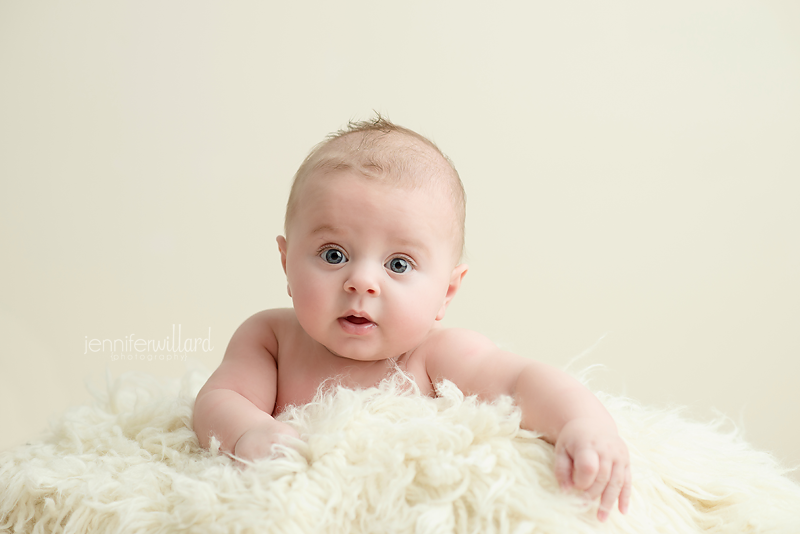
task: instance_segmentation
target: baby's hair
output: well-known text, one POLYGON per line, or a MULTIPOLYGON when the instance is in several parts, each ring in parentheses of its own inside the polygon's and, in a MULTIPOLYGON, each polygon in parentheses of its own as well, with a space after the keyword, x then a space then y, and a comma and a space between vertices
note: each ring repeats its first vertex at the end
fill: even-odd
POLYGON ((368 178, 404 188, 428 188, 432 190, 443 186, 451 200, 455 215, 455 229, 458 234, 457 253, 460 258, 463 254, 466 201, 466 195, 460 178, 451 160, 429 139, 411 130, 395 124, 377 113, 374 119, 362 121, 350 121, 346 127, 327 136, 325 140, 314 147, 299 168, 294 177, 287 205, 284 228, 288 240, 289 225, 297 204, 303 184, 313 175, 351 169, 368 178))

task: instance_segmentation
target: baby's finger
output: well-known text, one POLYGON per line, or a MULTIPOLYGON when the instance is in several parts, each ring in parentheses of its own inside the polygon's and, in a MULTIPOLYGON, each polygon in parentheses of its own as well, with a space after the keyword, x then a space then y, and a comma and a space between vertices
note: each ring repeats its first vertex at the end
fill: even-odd
POLYGON ((625 477, 623 486, 620 494, 619 501, 619 509, 622 514, 627 514, 629 507, 632 488, 631 472, 630 465, 627 465, 625 469, 625 477))
MULTIPOLYGON (((587 490, 591 488, 596 481, 600 467, 600 460, 597 452, 591 449, 585 448, 580 450, 575 454, 574 459, 573 480, 575 487, 581 490, 587 490)), ((593 495, 589 495, 593 498, 599 495, 599 490, 593 495)))
POLYGON ((619 464, 615 464, 611 472, 607 483, 604 487, 598 511, 598 520, 605 521, 613 507, 619 496, 621 499, 621 493, 625 485, 627 467, 619 464))
POLYGON ((607 459, 600 458, 593 482, 585 491, 587 498, 594 499, 600 497, 608 484, 612 474, 612 463, 607 459))
POLYGON ((562 490, 567 490, 571 488, 573 484, 572 478, 573 464, 572 460, 566 450, 563 447, 556 451, 554 470, 557 481, 562 490))

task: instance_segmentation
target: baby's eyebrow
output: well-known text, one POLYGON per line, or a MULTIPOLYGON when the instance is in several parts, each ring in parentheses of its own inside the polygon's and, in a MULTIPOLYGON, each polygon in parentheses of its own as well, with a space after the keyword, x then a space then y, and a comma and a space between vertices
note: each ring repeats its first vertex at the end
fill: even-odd
POLYGON ((405 239, 399 239, 397 242, 398 245, 403 248, 412 251, 416 255, 420 253, 424 255, 428 255, 429 251, 428 247, 423 242, 405 239))
POLYGON ((328 224, 322 224, 314 229, 310 234, 315 235, 321 233, 340 233, 341 230, 339 228, 332 226, 328 224))

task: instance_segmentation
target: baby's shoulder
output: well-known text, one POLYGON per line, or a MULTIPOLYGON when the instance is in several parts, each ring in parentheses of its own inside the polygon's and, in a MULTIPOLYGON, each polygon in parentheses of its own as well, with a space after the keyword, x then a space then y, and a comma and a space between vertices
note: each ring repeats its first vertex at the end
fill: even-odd
POLYGON ((418 355, 426 360, 430 358, 461 358, 472 353, 480 353, 496 349, 496 345, 484 335, 472 330, 461 328, 446 328, 442 327, 432 330, 417 350, 418 355))
POLYGON ((412 356, 413 361, 409 363, 409 367, 423 368, 432 382, 436 383, 445 378, 450 380, 460 386, 469 377, 476 373, 482 373, 488 358, 498 348, 486 336, 471 330, 459 328, 437 328, 429 334, 425 341, 419 348, 416 354, 412 356))
POLYGON ((278 326, 289 325, 297 322, 296 316, 293 308, 274 308, 260 311, 248 318, 245 323, 250 322, 263 325, 276 325, 278 326))
POLYGON ((258 312, 246 319, 237 330, 234 337, 244 338, 262 342, 266 346, 270 346, 300 327, 293 309, 289 308, 281 308, 279 309, 269 309, 258 312))

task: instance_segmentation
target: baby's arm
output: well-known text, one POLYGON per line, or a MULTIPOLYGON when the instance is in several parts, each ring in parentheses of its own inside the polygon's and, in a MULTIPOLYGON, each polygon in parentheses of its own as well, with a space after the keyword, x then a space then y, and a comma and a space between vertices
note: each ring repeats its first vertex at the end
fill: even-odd
POLYGON ((207 448, 212 434, 221 442, 221 449, 246 459, 253 459, 269 455, 273 444, 280 441, 284 435, 297 437, 297 433, 289 425, 275 420, 270 414, 274 411, 277 389, 277 367, 273 354, 277 354, 277 340, 272 326, 278 319, 276 310, 268 310, 254 315, 245 321, 234 334, 227 348, 223 361, 198 394, 194 410, 194 428, 201 446, 207 448))
POLYGON ((485 399, 491 399, 499 395, 511 395, 522 409, 522 427, 541 433, 546 440, 555 445, 555 474, 562 488, 576 487, 592 498, 601 497, 598 519, 605 520, 618 498, 620 512, 627 513, 631 488, 629 459, 627 448, 619 436, 614 421, 596 397, 578 381, 556 368, 499 349, 485 337, 469 330, 442 330, 433 337, 426 353, 426 366, 429 376, 434 382, 446 377, 468 394, 476 394, 485 399))

